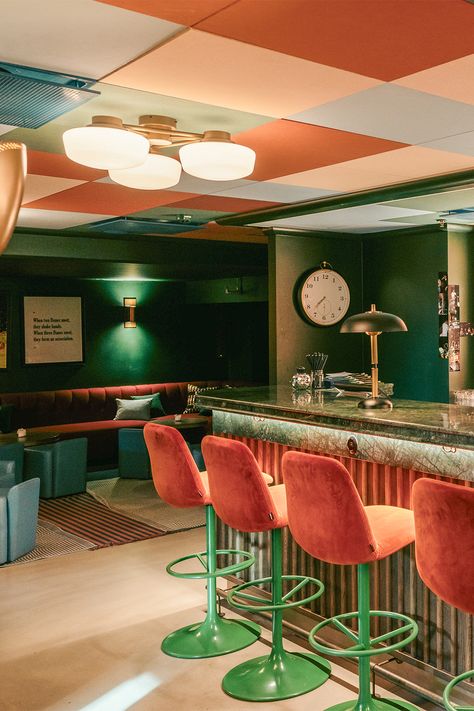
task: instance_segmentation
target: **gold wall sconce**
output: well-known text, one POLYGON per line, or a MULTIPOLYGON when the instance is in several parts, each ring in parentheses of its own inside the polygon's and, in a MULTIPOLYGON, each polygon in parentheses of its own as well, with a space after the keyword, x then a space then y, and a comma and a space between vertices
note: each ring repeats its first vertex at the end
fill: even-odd
POLYGON ((137 324, 135 318, 135 312, 137 301, 136 297, 123 297, 124 317, 124 328, 136 328, 137 324))

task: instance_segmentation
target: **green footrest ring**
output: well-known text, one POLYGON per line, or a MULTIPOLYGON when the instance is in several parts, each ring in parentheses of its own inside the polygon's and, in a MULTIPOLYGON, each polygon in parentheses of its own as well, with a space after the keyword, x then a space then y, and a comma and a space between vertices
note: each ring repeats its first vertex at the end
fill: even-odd
POLYGON ((272 578, 268 577, 255 580, 240 585, 229 592, 227 596, 228 602, 238 609, 249 611, 271 611, 303 606, 312 601, 320 597, 324 591, 324 585, 320 580, 306 576, 292 575, 282 575, 280 580, 287 581, 298 581, 294 588, 282 597, 281 603, 267 603, 264 598, 260 598, 256 595, 252 595, 242 592, 246 589, 253 586, 272 583, 272 578), (302 600, 290 601, 291 596, 309 584, 314 584, 317 588, 316 592, 302 600), (252 605, 235 598, 251 601, 252 605))
POLYGON ((352 612, 334 616, 316 625, 309 634, 309 641, 314 648, 321 653, 344 658, 356 658, 376 656, 393 652, 407 645, 414 640, 418 633, 418 626, 416 622, 406 615, 389 611, 374 611, 370 610, 369 617, 386 617, 403 622, 403 626, 381 635, 370 640, 369 647, 364 647, 359 641, 358 634, 344 624, 343 620, 359 618, 359 612, 352 612), (352 647, 342 650, 338 650, 324 645, 316 641, 315 636, 324 628, 331 624, 355 643, 352 647), (390 645, 377 648, 375 646, 401 634, 408 633, 406 638, 390 645))
POLYGON ((454 706, 450 698, 452 690, 459 684, 463 681, 472 678, 474 679, 474 669, 462 674, 453 679, 445 688, 443 696, 443 700, 445 707, 448 711, 474 711, 474 705, 466 706, 460 705, 454 706))
POLYGON ((209 572, 206 561, 207 557, 207 552, 194 553, 171 561, 166 567, 166 571, 171 575, 178 578, 191 579, 204 579, 215 578, 236 573, 248 568, 254 564, 255 560, 255 556, 248 552, 234 549, 225 549, 216 551, 217 556, 222 555, 239 556, 244 558, 244 560, 230 565, 226 567, 217 569, 213 572, 209 572), (197 559, 203 567, 203 572, 181 572, 174 570, 174 567, 183 562, 192 559, 197 559))

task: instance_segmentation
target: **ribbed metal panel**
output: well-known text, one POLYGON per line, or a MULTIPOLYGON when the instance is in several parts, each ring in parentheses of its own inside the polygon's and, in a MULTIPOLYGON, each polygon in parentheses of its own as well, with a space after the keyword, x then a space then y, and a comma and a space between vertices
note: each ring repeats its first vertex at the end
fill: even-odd
POLYGON ((26 128, 37 128, 59 116, 83 104, 98 95, 98 92, 65 86, 51 82, 33 79, 3 72, 0 71, 0 123, 26 128))
MULTIPOLYGON (((420 629, 419 637, 405 651, 416 659, 455 675, 474 667, 474 617, 461 612, 442 602, 422 583, 416 569, 413 545, 396 554, 372 566, 372 591, 371 608, 382 610, 390 610, 407 614, 418 622, 420 629)), ((311 604, 311 611, 325 617, 357 609, 357 593, 355 567, 330 565, 312 558, 299 548, 286 528, 283 537, 284 573, 307 574, 322 580, 326 587, 325 594, 311 604)), ((365 504, 382 504, 410 507, 412 485, 416 479, 426 476, 437 479, 441 477, 416 471, 343 457, 335 457, 347 467, 365 504)), ((242 534, 219 524, 219 545, 250 550, 256 555, 257 563, 246 579, 253 579, 268 575, 270 568, 269 539, 267 534, 242 534)), ((248 438, 234 437, 249 446, 263 470, 272 475, 277 483, 282 483, 281 460, 284 452, 294 448, 278 444, 248 438)), ((373 634, 381 634, 388 631, 388 623, 375 621, 373 634)), ((461 486, 473 486, 469 482, 443 478, 461 486)))

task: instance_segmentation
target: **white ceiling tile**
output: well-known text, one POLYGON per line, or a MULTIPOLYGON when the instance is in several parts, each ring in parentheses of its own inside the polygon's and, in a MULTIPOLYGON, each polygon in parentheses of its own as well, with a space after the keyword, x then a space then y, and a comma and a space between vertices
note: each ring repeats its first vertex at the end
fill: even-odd
POLYGON ((296 202, 313 199, 333 194, 333 191, 302 187, 293 185, 273 182, 252 182, 248 181, 248 184, 240 187, 232 188, 219 191, 219 196, 232 197, 275 202, 288 203, 296 202))
POLYGON ((401 207, 418 210, 436 212, 459 209, 465 207, 470 207, 474 206, 474 188, 466 188, 461 190, 456 190, 403 199, 392 201, 388 201, 384 204, 395 207, 401 207))
POLYGON ((89 0, 13 0, 2 3, 0 27, 0 44, 2 61, 86 77, 100 78, 132 60, 159 44, 180 30, 181 26, 167 21, 89 0))
MULTIPOLYGON (((432 148, 449 152, 460 153, 467 156, 474 156, 474 131, 470 131, 468 132, 451 136, 450 137, 422 144, 427 148, 432 148)), ((474 159, 473 161, 473 169, 474 167, 474 159)))
POLYGON ((22 207, 19 212, 17 227, 45 229, 64 229, 75 226, 94 222, 114 217, 113 215, 102 215, 37 209, 22 207))
POLYGON ((391 84, 385 84, 293 115, 292 119, 312 124, 319 125, 411 144, 418 144, 436 140, 471 130, 474 123, 474 106, 391 84))
POLYGON ((376 204, 317 213, 296 217, 257 223, 255 225, 261 227, 269 226, 277 228, 297 228, 311 230, 317 230, 356 233, 374 231, 381 231, 408 227, 409 224, 390 223, 389 220, 401 217, 416 216, 423 214, 423 211, 392 207, 376 204))
POLYGON ((16 127, 10 125, 4 124, 0 124, 0 135, 7 133, 15 129, 16 127))

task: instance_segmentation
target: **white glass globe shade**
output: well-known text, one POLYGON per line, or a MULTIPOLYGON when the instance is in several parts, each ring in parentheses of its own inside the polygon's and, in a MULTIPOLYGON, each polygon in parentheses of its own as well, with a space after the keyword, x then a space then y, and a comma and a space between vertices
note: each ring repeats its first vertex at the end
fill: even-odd
POLYGON ((176 185, 179 181, 181 174, 181 164, 175 159, 164 156, 153 154, 149 154, 144 163, 139 166, 122 170, 109 170, 109 176, 113 181, 127 187, 146 190, 154 190, 167 188, 176 185))
POLYGON ((248 176, 253 172, 256 154, 252 149, 235 143, 222 141, 205 141, 188 144, 180 148, 179 153, 183 169, 189 174, 202 179, 220 181, 239 179, 248 176))
POLYGON ((144 162, 149 151, 149 143, 145 136, 126 130, 109 127, 95 126, 87 126, 67 130, 63 135, 63 139, 66 155, 72 160, 78 163, 89 167, 106 170, 113 169, 122 169, 139 165, 144 162))

